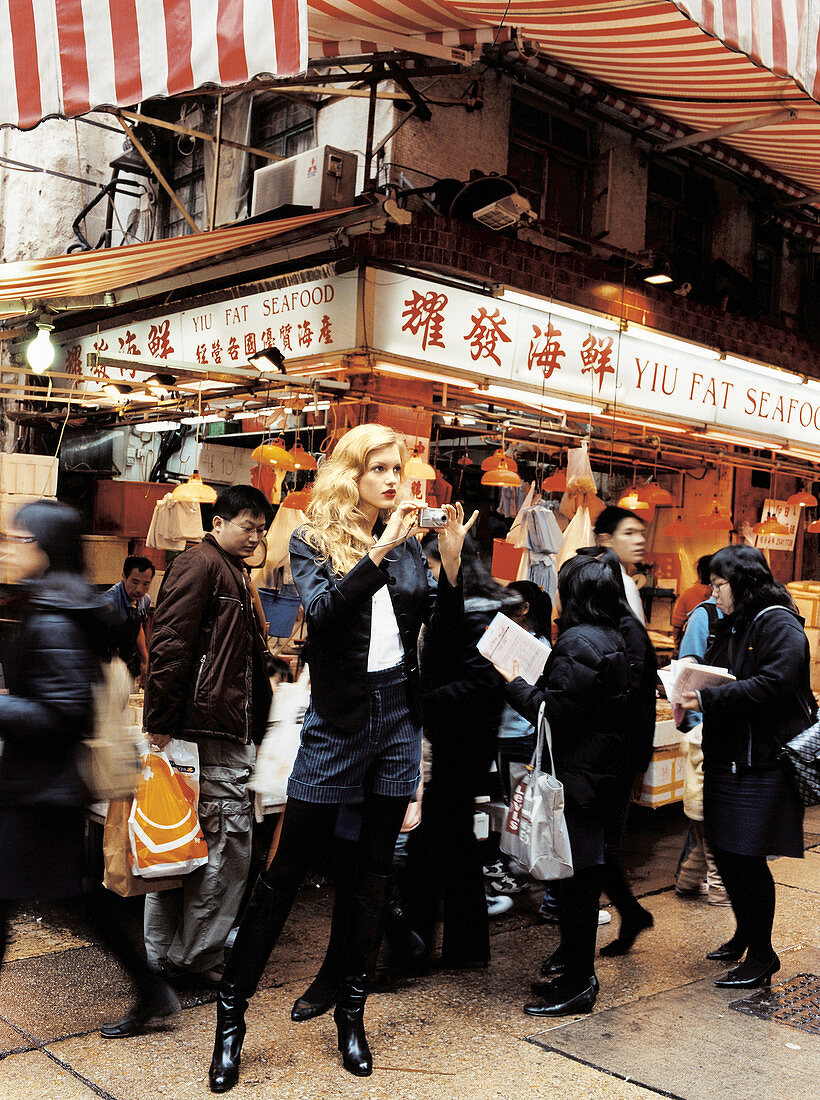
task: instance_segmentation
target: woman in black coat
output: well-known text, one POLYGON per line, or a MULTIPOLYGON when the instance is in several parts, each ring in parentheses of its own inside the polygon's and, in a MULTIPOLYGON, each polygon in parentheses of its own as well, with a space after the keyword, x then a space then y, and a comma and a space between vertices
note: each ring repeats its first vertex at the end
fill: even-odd
POLYGON ((22 616, 14 643, 3 656, 6 694, 0 695, 0 962, 6 950, 11 903, 21 899, 64 899, 91 928, 95 936, 113 952, 138 985, 138 999, 124 1020, 102 1026, 102 1035, 111 1038, 134 1034, 151 1018, 178 1012, 179 1005, 170 987, 154 975, 121 931, 121 918, 115 899, 99 885, 92 890, 85 879, 84 803, 88 800, 74 763, 78 742, 89 735, 93 726, 93 687, 100 677, 101 659, 106 650, 107 613, 82 577, 80 516, 72 509, 51 501, 24 506, 16 516, 14 529, 2 537, 4 565, 23 591, 22 616))
POLYGON ((574 877, 562 881, 559 920, 565 955, 563 973, 550 982, 533 986, 539 998, 523 1008, 530 1015, 552 1017, 590 1011, 599 992, 594 966, 599 903, 603 877, 606 819, 616 792, 625 754, 624 713, 627 702, 628 665, 624 643, 619 630, 619 588, 608 565, 584 556, 569 559, 560 570, 558 579, 559 635, 539 681, 533 688, 518 676, 507 683, 507 697, 520 713, 535 723, 541 702, 551 727, 557 777, 564 785, 566 818, 573 858, 574 877))
POLYGON ((767 856, 803 857, 803 809, 790 773, 780 758, 782 745, 813 722, 818 710, 810 688, 810 652, 803 625, 785 588, 775 581, 761 551, 745 545, 731 545, 715 553, 710 562, 712 592, 724 617, 718 625, 715 641, 704 656, 704 663, 728 668, 737 680, 684 695, 682 707, 703 712, 704 794, 704 830, 734 910, 738 928, 731 939, 707 956, 713 960, 744 961, 714 983, 720 987, 755 988, 768 983, 781 966, 771 941, 775 907, 775 885, 767 863, 767 856))

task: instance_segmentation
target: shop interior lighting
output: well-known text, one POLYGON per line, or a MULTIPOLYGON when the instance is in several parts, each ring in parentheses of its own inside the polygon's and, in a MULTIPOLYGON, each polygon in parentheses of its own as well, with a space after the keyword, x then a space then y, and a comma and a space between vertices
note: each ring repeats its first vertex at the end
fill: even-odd
POLYGON ((433 466, 425 462, 421 456, 417 454, 413 454, 408 460, 404 468, 403 475, 405 479, 416 481, 431 481, 436 479, 436 472, 433 466))
POLYGON ((395 364, 385 363, 380 361, 375 364, 375 369, 379 372, 401 377, 415 378, 459 387, 475 391, 478 387, 478 383, 457 377, 395 364))
POLYGON ((290 449, 289 453, 294 463, 296 470, 317 470, 317 462, 313 455, 303 449, 298 442, 290 449))
POLYGON ((816 464, 820 464, 820 451, 816 452, 811 452, 800 450, 789 445, 786 452, 783 452, 785 456, 803 459, 816 464))
POLYGON ((158 395, 167 396, 175 389, 177 384, 174 376, 170 374, 160 373, 149 376, 144 382, 145 386, 151 391, 158 395))
POLYGON ((817 497, 805 488, 793 494, 787 498, 787 504, 791 506, 808 507, 816 507, 818 503, 817 497))
POLYGON ((498 468, 503 463, 514 472, 518 473, 518 466, 516 461, 510 456, 508 456, 503 448, 499 448, 494 453, 483 460, 481 464, 481 469, 485 472, 491 469, 498 468))
POLYGON ((213 423, 217 422, 224 418, 218 414, 215 413, 211 414, 201 414, 181 418, 181 424, 188 426, 192 426, 213 423))
POLYGON ((287 373, 284 366, 286 360, 281 351, 275 346, 271 346, 260 350, 252 354, 247 357, 249 363, 262 374, 273 368, 283 374, 287 373))
POLYGON ((698 527, 705 530, 726 531, 732 530, 734 525, 731 516, 724 512, 721 512, 718 503, 717 498, 713 498, 710 510, 700 516, 698 523, 698 527))
POLYGON ((753 525, 751 529, 755 535, 788 535, 790 532, 790 528, 779 521, 774 512, 770 511, 767 516, 766 519, 753 525))
POLYGON ((644 282, 653 285, 665 285, 675 281, 672 272, 671 264, 666 259, 659 257, 647 268, 641 270, 641 277, 644 282))
POLYGON ((266 464, 290 472, 295 472, 296 468, 293 458, 283 445, 284 440, 276 442, 264 443, 256 447, 252 452, 252 460, 257 463, 266 464))
POLYGON ((259 418, 282 412, 282 406, 270 406, 257 409, 244 409, 234 414, 234 419, 239 420, 259 418))
POLYGON ((664 489, 654 480, 650 480, 637 490, 639 499, 643 502, 658 507, 672 507, 674 503, 671 493, 664 489))
POLYGON ((174 500, 192 503, 214 503, 217 498, 217 491, 203 482, 198 470, 195 470, 186 482, 175 487, 171 495, 174 500))
POLYGON ((51 337, 54 326, 45 321, 41 320, 36 322, 37 332, 36 336, 28 346, 25 355, 27 361, 33 372, 39 375, 44 373, 52 364, 57 353, 51 337))
POLYGON ((626 332, 648 342, 680 352, 697 356, 714 361, 721 360, 721 352, 714 348, 673 337, 635 323, 630 322, 625 327, 626 332))
POLYGON ((291 491, 282 502, 281 508, 305 511, 309 503, 312 489, 309 485, 302 489, 297 491, 291 491))
POLYGON ((676 519, 666 526, 661 532, 663 536, 680 539, 690 538, 694 536, 694 529, 688 524, 683 521, 679 514, 676 519))
POLYGON ((522 480, 518 474, 512 470, 508 464, 509 460, 506 457, 499 465, 485 472, 481 479, 481 484, 490 486, 501 487, 518 487, 522 484, 522 480))
MULTIPOLYGON (((684 434, 691 429, 625 417, 617 412, 616 419, 618 424, 628 424, 638 426, 652 432, 665 432, 675 434, 684 434)), ((612 421, 612 413, 606 413, 598 409, 597 416, 610 422, 612 421)))
POLYGON ((180 427, 180 422, 173 420, 159 420, 140 424, 134 426, 136 431, 149 433, 175 430, 180 427))
POLYGON ((611 331, 618 331, 620 327, 619 322, 615 321, 608 317, 589 311, 580 310, 539 297, 530 295, 504 287, 494 294, 497 299, 547 314, 577 321, 583 324, 611 331))
POLYGON ((567 483, 566 474, 563 469, 558 468, 550 475, 543 480, 542 485, 542 490, 546 490, 549 492, 562 492, 566 491, 567 483))
POLYGON ((804 384, 803 378, 799 375, 762 364, 753 362, 733 355, 728 354, 721 356, 721 361, 744 370, 778 382, 800 385, 804 384))
MULTIPOLYGON (((586 415, 603 415, 601 409, 596 406, 545 394, 542 400, 540 393, 513 389, 499 386, 491 385, 486 389, 481 391, 481 396, 490 399, 497 399, 503 401, 515 401, 546 410, 564 411, 586 415)), ((464 419, 459 417, 461 424, 465 423, 464 419)))
POLYGON ((704 439, 712 442, 716 441, 725 442, 738 446, 771 451, 780 451, 784 449, 784 445, 772 440, 762 440, 744 437, 718 431, 709 430, 705 432, 691 432, 693 438, 704 439))
POLYGON ((814 534, 820 534, 820 519, 816 519, 807 525, 806 532, 814 534))

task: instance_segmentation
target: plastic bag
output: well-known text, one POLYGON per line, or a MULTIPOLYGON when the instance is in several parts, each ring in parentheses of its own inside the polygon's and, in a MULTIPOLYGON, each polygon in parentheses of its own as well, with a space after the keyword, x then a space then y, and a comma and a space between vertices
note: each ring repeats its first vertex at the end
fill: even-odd
POLYGON ((557 566, 559 570, 566 560, 574 556, 580 547, 590 546, 594 544, 594 534, 589 512, 586 507, 580 507, 564 532, 563 542, 557 558, 557 566))
POLYGON ((132 856, 128 824, 133 798, 111 800, 108 804, 103 835, 103 851, 104 865, 103 886, 122 897, 142 896, 148 893, 177 888, 182 885, 182 879, 174 876, 152 879, 136 878, 132 871, 132 856))
POLYGON ((309 672, 307 666, 296 683, 279 683, 274 692, 265 736, 257 752, 254 773, 248 783, 248 788, 256 792, 257 819, 261 821, 261 814, 265 807, 284 804, 287 799, 287 785, 300 744, 303 720, 310 701, 310 685, 309 672))
POLYGON ((581 447, 569 449, 567 463, 567 485, 559 507, 560 511, 568 518, 572 518, 583 505, 589 509, 592 500, 596 495, 596 487, 588 455, 588 447, 586 443, 582 443, 581 447))
POLYGON ((530 766, 510 764, 510 773, 513 786, 511 801, 501 834, 500 849, 537 880, 550 881, 572 877, 573 869, 570 841, 564 814, 564 789, 553 773, 541 771, 544 745, 548 747, 550 766, 553 770, 551 733, 542 702, 538 718, 536 747, 530 766))
POLYGON ((102 665, 101 678, 94 688, 94 720, 92 736, 80 742, 75 752, 75 764, 90 801, 97 802, 130 797, 136 791, 140 773, 140 759, 138 750, 139 732, 131 725, 130 698, 133 687, 133 680, 124 662, 116 657, 102 665))
POLYGON ((137 877, 150 878, 187 874, 208 862, 207 844, 199 824, 193 792, 174 770, 164 752, 152 749, 142 756, 143 772, 129 816, 128 827, 132 858, 132 871, 137 877))
POLYGON ((187 789, 187 796, 194 806, 198 805, 200 785, 200 771, 198 747, 196 743, 179 739, 173 738, 164 749, 165 755, 182 785, 187 789))

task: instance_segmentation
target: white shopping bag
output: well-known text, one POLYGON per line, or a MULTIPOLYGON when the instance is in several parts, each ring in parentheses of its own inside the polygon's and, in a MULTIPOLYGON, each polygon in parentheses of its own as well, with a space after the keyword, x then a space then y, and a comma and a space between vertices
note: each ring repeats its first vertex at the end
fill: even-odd
POLYGON ((293 768, 300 743, 303 720, 310 700, 310 685, 309 672, 306 666, 296 683, 279 683, 274 692, 265 736, 257 752, 255 768, 247 787, 256 792, 257 820, 266 807, 281 805, 287 801, 287 783, 293 768))

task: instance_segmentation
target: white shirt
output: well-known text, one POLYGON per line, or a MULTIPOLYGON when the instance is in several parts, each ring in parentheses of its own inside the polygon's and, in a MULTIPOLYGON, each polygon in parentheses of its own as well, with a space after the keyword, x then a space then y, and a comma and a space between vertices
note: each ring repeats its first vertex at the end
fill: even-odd
POLYGON ((372 596, 371 613, 371 628, 367 667, 368 673, 392 668, 403 662, 404 652, 396 618, 388 588, 384 585, 372 596))
POLYGON ((637 619, 644 625, 646 625, 643 607, 638 588, 635 582, 621 566, 626 598, 631 610, 637 619))

